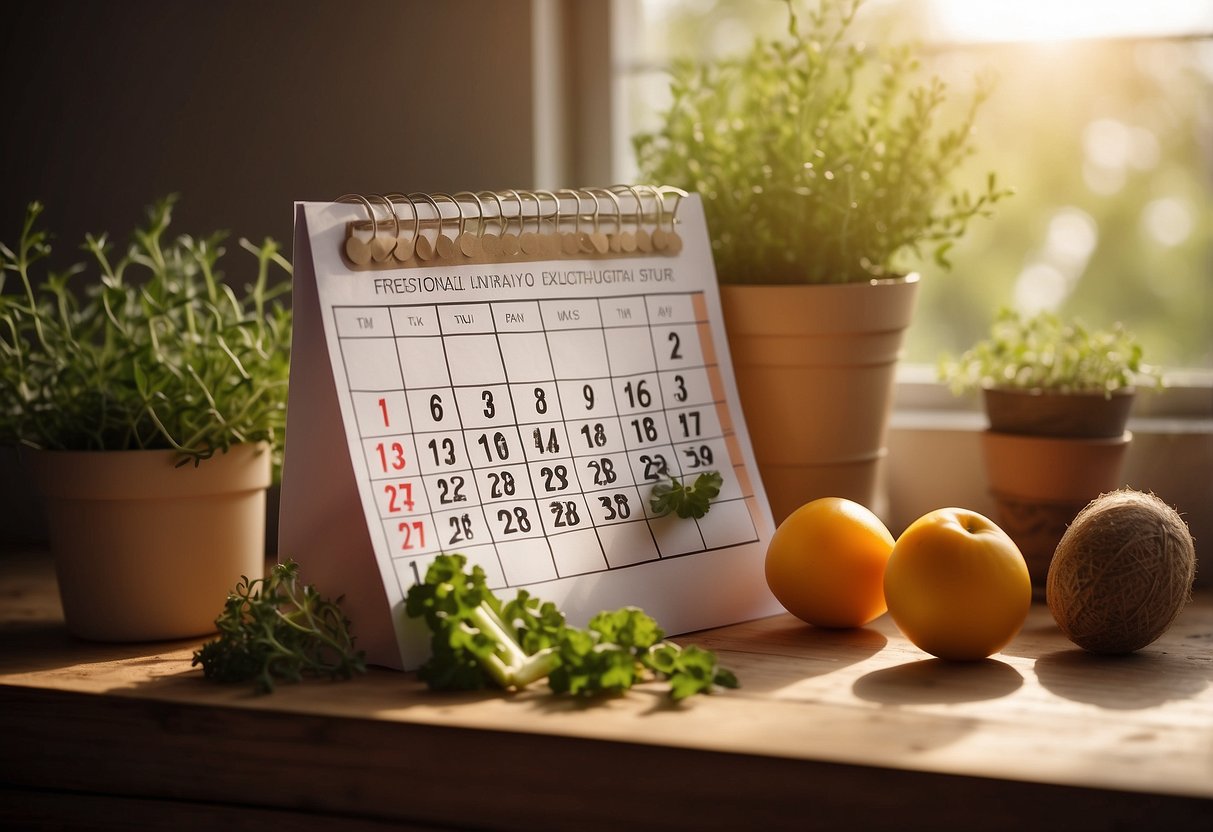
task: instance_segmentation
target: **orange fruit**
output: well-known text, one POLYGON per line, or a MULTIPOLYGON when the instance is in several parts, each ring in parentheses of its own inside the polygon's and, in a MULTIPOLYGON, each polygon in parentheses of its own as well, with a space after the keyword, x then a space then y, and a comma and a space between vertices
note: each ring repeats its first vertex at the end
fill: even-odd
POLYGON ((928 513, 909 525, 896 541, 884 577, 884 593, 892 620, 910 641, 921 649, 940 658, 955 660, 975 660, 985 658, 1006 646, 1022 627, 1030 609, 1032 589, 1028 570, 1018 547, 1000 527, 979 513, 961 508, 943 508, 928 513))
POLYGON ((827 497, 814 500, 802 506, 785 519, 775 531, 766 552, 765 572, 768 585, 778 601, 791 613, 807 623, 822 627, 841 628, 859 627, 872 621, 886 611, 882 582, 894 539, 882 521, 871 511, 859 503, 838 497, 827 497))

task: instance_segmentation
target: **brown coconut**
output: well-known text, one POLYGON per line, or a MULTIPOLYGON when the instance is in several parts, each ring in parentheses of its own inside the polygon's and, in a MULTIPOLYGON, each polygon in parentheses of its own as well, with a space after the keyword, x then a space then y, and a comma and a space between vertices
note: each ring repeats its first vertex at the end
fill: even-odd
POLYGON ((1195 548, 1188 528, 1177 512, 1156 496, 1127 489, 1101 495, 1081 511, 1069 526, 1057 546, 1047 576, 1046 595, 1049 608, 1059 627, 1071 641, 1090 652, 1114 654, 1129 653, 1152 643, 1168 629, 1190 598, 1195 572, 1195 548))

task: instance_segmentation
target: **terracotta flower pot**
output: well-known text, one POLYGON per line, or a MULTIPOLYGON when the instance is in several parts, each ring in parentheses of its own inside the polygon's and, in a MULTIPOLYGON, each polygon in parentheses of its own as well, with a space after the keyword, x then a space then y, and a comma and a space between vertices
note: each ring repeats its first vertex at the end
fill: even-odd
POLYGON ((989 430, 983 435, 983 451, 989 486, 996 503, 999 524, 1017 544, 1027 563, 1037 597, 1042 595, 1053 553, 1067 527, 1082 508, 1099 495, 1121 487, 1125 455, 1131 440, 1131 433, 1127 431, 1116 437, 1084 439, 1019 435, 989 430))
POLYGON ((176 466, 179 455, 172 451, 29 451, 23 460, 45 503, 61 598, 68 629, 81 638, 106 641, 134 641, 182 638, 214 632, 214 618, 220 613, 226 596, 242 575, 259 578, 264 572, 266 493, 271 477, 270 453, 265 445, 241 445, 195 465, 176 466))
POLYGON ((1040 436, 1087 438, 1117 438, 1124 433, 1135 396, 1134 388, 1126 388, 1107 395, 1101 392, 1081 393, 1060 393, 1051 391, 986 388, 983 392, 984 403, 991 429, 999 432, 1040 436))
POLYGON ((990 428, 983 441, 989 487, 997 505, 997 521, 1018 545, 1027 562, 1037 596, 1042 598, 1052 554, 1070 522, 1087 503, 1101 494, 1121 487, 1124 458, 1132 435, 1125 430, 1136 391, 1129 387, 1112 393, 1063 393, 1054 391, 989 388, 982 393, 990 428))
POLYGON ((904 331, 911 322, 919 277, 913 274, 904 278, 838 285, 722 285, 722 307, 740 397, 760 473, 777 523, 807 501, 824 496, 840 496, 871 506, 875 499, 878 464, 886 452, 885 441, 896 364, 901 354, 904 331))

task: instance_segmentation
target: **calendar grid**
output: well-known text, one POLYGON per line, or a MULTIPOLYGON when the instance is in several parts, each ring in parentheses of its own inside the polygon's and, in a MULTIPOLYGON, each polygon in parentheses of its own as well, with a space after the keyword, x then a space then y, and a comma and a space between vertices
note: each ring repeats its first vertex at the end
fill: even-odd
MULTIPOLYGON (((517 423, 518 415, 518 405, 515 399, 513 386, 510 381, 509 368, 504 351, 501 344, 500 331, 498 330, 495 311, 497 307, 490 303, 489 308, 494 321, 494 339, 498 355, 501 360, 504 371, 503 380, 505 384, 511 410, 515 419, 515 429, 518 435, 519 441, 524 450, 524 460, 526 457, 526 447, 521 428, 517 423)), ((550 542, 546 536, 543 539, 554 574, 559 575, 559 568, 550 542)), ((527 459, 527 468, 529 472, 529 459, 527 459)), ((503 562, 502 568, 504 574, 505 568, 503 562)), ((501 560, 500 553, 497 558, 501 560)))
MULTIPOLYGON (((607 363, 608 377, 615 378, 611 368, 609 350, 606 339, 606 330, 605 325, 601 330, 607 363)), ((646 526, 655 549, 660 553, 660 546, 651 524, 646 521, 646 526)), ((610 388, 615 412, 619 414, 619 403, 617 389, 613 383, 610 388)), ((622 419, 620 419, 620 431, 626 454, 628 452, 626 432, 622 428, 622 419)), ((597 299, 600 316, 602 315, 602 298, 597 299)), ((641 511, 644 512, 645 508, 642 497, 641 511)), ((646 317, 645 321, 647 333, 648 319, 646 310, 646 317)))
MULTIPOLYGON (((567 436, 568 412, 561 396, 559 384, 555 384, 555 389, 557 402, 563 421, 566 426, 566 438, 569 445, 570 460, 575 460, 576 456, 572 447, 573 438, 567 436)), ((544 330, 544 340, 549 362, 553 367, 553 376, 556 377, 554 358, 552 351, 551 342, 545 325, 544 330)), ((598 525, 591 522, 591 529, 595 536, 599 550, 605 552, 603 539, 598 525)), ((603 554, 603 568, 610 569, 611 565, 603 554)), ((553 553, 553 561, 558 575, 560 572, 559 566, 555 562, 555 556, 553 553)))
MULTIPOLYGON (((466 432, 460 431, 461 441, 468 466, 468 471, 473 474, 470 478, 472 483, 471 487, 477 489, 477 509, 486 528, 488 528, 488 518, 475 476, 471 450, 468 445, 466 432)), ((452 395, 453 403, 461 425, 466 424, 461 408, 458 396, 452 395)), ((451 379, 451 366, 449 353, 444 344, 443 354, 448 380, 451 379)), ((497 562, 498 569, 504 574, 505 568, 500 552, 494 548, 494 556, 497 562)), ((441 314, 437 315, 437 323, 440 337, 445 335, 441 314)), ((442 546, 440 551, 447 551, 447 546, 442 546)))
POLYGON ((379 504, 380 530, 403 593, 438 553, 460 551, 485 568, 491 586, 522 586, 757 542, 749 479, 735 451, 736 439, 719 384, 714 348, 703 312, 702 292, 617 296, 332 307, 370 485, 379 504), (728 474, 725 488, 705 521, 654 516, 645 495, 663 471, 687 480, 703 469, 728 474))
MULTIPOLYGON (((408 401, 407 397, 404 397, 404 405, 407 423, 411 429, 416 422, 411 412, 411 407, 408 401)), ((394 345, 397 336, 396 331, 396 324, 394 318, 389 314, 387 318, 391 331, 391 337, 394 345)), ((402 359, 397 351, 395 355, 397 366, 403 386, 404 370, 402 359)), ((424 514, 424 519, 429 519, 432 529, 434 526, 434 520, 432 511, 424 514)), ((420 581, 421 576, 417 571, 416 564, 413 568, 415 580, 420 581)), ((396 521, 402 523, 408 523, 409 520, 396 521)), ((398 527, 398 531, 403 530, 402 527, 398 527)), ((382 523, 379 530, 382 532, 382 523)), ((347 379, 349 370, 347 366, 347 379)))

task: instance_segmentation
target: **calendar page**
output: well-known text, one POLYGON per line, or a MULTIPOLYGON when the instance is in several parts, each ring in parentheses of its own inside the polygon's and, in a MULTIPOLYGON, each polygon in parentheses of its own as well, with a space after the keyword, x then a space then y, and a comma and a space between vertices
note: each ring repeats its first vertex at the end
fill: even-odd
MULTIPOLYGON (((301 205, 311 265, 295 281, 315 281, 319 329, 301 336, 321 340, 340 417, 342 448, 379 579, 402 666, 414 667, 427 656, 427 639, 403 614, 403 598, 437 554, 459 552, 484 569, 490 585, 504 595, 523 587, 563 608, 571 621, 582 624, 596 612, 625 605, 642 606, 672 635, 778 612, 766 588, 762 565, 773 525, 737 400, 701 207, 693 196, 678 207, 679 252, 611 252, 498 262, 480 250, 466 262, 354 265, 348 259, 350 226, 367 213, 351 203, 301 205), (721 491, 702 518, 657 515, 652 506, 653 486, 672 477, 688 484, 704 471, 721 474, 721 491)), ((296 443, 292 422, 302 408, 293 401, 288 420, 286 477, 292 474, 293 456, 331 452, 296 443)), ((284 484, 284 541, 290 496, 309 486, 284 484)), ((292 396, 297 375, 317 368, 298 368, 292 359, 292 396)), ((296 533, 294 547, 307 548, 296 533)))

